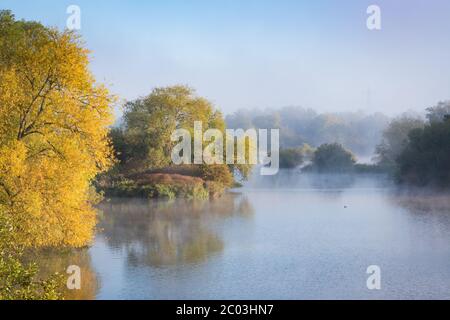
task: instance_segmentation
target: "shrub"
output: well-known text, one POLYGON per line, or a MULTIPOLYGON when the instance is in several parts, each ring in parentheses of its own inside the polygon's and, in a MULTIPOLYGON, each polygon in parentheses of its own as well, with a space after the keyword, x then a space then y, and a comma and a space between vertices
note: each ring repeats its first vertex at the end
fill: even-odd
POLYGON ((432 122, 423 128, 412 130, 409 135, 409 142, 406 147, 397 159, 396 162, 398 166, 398 177, 401 182, 405 182, 417 185, 426 185, 430 184, 442 187, 450 187, 450 118, 445 121, 441 122, 432 122))
POLYGON ((204 199, 208 197, 208 192, 205 183, 201 178, 185 176, 177 174, 147 173, 136 174, 129 177, 125 177, 120 175, 110 180, 109 185, 103 188, 107 196, 114 197, 133 197, 156 198, 165 198, 172 199, 176 197, 187 198, 204 199))
POLYGON ((288 148, 290 149, 285 149, 281 150, 279 155, 280 159, 280 168, 295 168, 299 166, 303 163, 303 153, 301 148, 288 148))
POLYGON ((14 238, 14 230, 13 226, 6 217, 2 216, 0 211, 0 300, 53 300, 62 299, 62 277, 57 273, 45 280, 37 279, 38 267, 35 263, 25 265, 20 260, 22 256, 22 247, 18 246, 14 238))
POLYGON ((313 165, 316 170, 320 172, 347 172, 353 170, 354 165, 356 161, 352 153, 348 150, 344 149, 342 145, 336 143, 332 144, 324 144, 318 147, 314 154, 313 161, 313 165))
POLYGON ((224 187, 229 187, 233 185, 234 179, 232 173, 227 165, 219 165, 221 164, 213 165, 209 165, 203 164, 205 165, 201 165, 201 177, 206 181, 213 181, 220 184, 224 187))

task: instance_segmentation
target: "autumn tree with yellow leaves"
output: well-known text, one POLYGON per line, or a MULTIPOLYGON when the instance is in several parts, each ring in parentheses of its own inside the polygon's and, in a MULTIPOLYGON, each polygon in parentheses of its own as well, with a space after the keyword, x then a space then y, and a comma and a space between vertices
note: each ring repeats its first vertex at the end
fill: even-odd
POLYGON ((97 84, 88 69, 88 53, 78 36, 71 32, 52 29, 35 22, 17 21, 9 11, 1 11, 0 16, 0 215, 10 218, 16 243, 35 247, 58 246, 82 247, 90 242, 96 222, 96 214, 93 204, 97 197, 90 184, 97 174, 109 168, 112 163, 112 152, 108 138, 108 127, 112 122, 112 98, 105 87, 97 84))

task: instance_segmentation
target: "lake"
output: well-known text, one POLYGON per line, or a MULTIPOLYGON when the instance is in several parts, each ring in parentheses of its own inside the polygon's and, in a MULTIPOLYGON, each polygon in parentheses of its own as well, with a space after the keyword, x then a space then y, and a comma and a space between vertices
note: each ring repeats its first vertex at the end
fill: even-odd
POLYGON ((42 254, 39 259, 45 272, 65 270, 69 265, 78 265, 81 269, 82 289, 69 292, 68 298, 83 299, 432 299, 450 299, 450 198, 448 194, 399 190, 384 176, 302 175, 295 171, 282 171, 276 176, 255 176, 241 188, 232 190, 219 199, 209 201, 117 199, 102 203, 98 229, 93 245, 89 249, 57 254, 42 254), (369 290, 365 282, 369 276, 366 271, 371 264, 381 268, 381 290, 369 290))

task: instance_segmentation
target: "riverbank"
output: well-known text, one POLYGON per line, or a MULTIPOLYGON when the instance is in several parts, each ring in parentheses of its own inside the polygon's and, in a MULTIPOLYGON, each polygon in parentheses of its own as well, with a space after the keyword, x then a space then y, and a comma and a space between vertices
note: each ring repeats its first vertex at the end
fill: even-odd
MULTIPOLYGON (((102 192, 107 198, 116 197, 123 197, 128 198, 132 197, 147 198, 155 198, 172 199, 176 198, 199 199, 217 198, 221 196, 227 188, 233 185, 228 181, 224 182, 219 179, 215 181, 204 175, 204 171, 198 166, 182 166, 178 167, 169 167, 156 170, 151 170, 126 174, 118 172, 111 172, 100 177, 95 184, 97 191, 102 192)), ((236 181, 233 186, 237 185, 236 181)))

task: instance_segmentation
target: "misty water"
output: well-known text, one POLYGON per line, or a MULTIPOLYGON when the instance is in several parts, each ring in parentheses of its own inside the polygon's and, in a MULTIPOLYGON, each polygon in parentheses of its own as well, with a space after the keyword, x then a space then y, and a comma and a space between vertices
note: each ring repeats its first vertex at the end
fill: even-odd
POLYGON ((102 204, 100 221, 94 244, 88 249, 74 252, 40 255, 40 262, 46 271, 60 271, 70 265, 80 265, 82 275, 82 289, 70 292, 68 298, 99 299, 356 299, 450 298, 450 197, 446 194, 399 190, 385 176, 303 175, 295 171, 283 171, 273 177, 254 176, 243 188, 232 190, 219 199, 209 201, 113 199, 102 204), (368 290, 366 268, 371 265, 378 265, 381 269, 381 290, 368 290))

